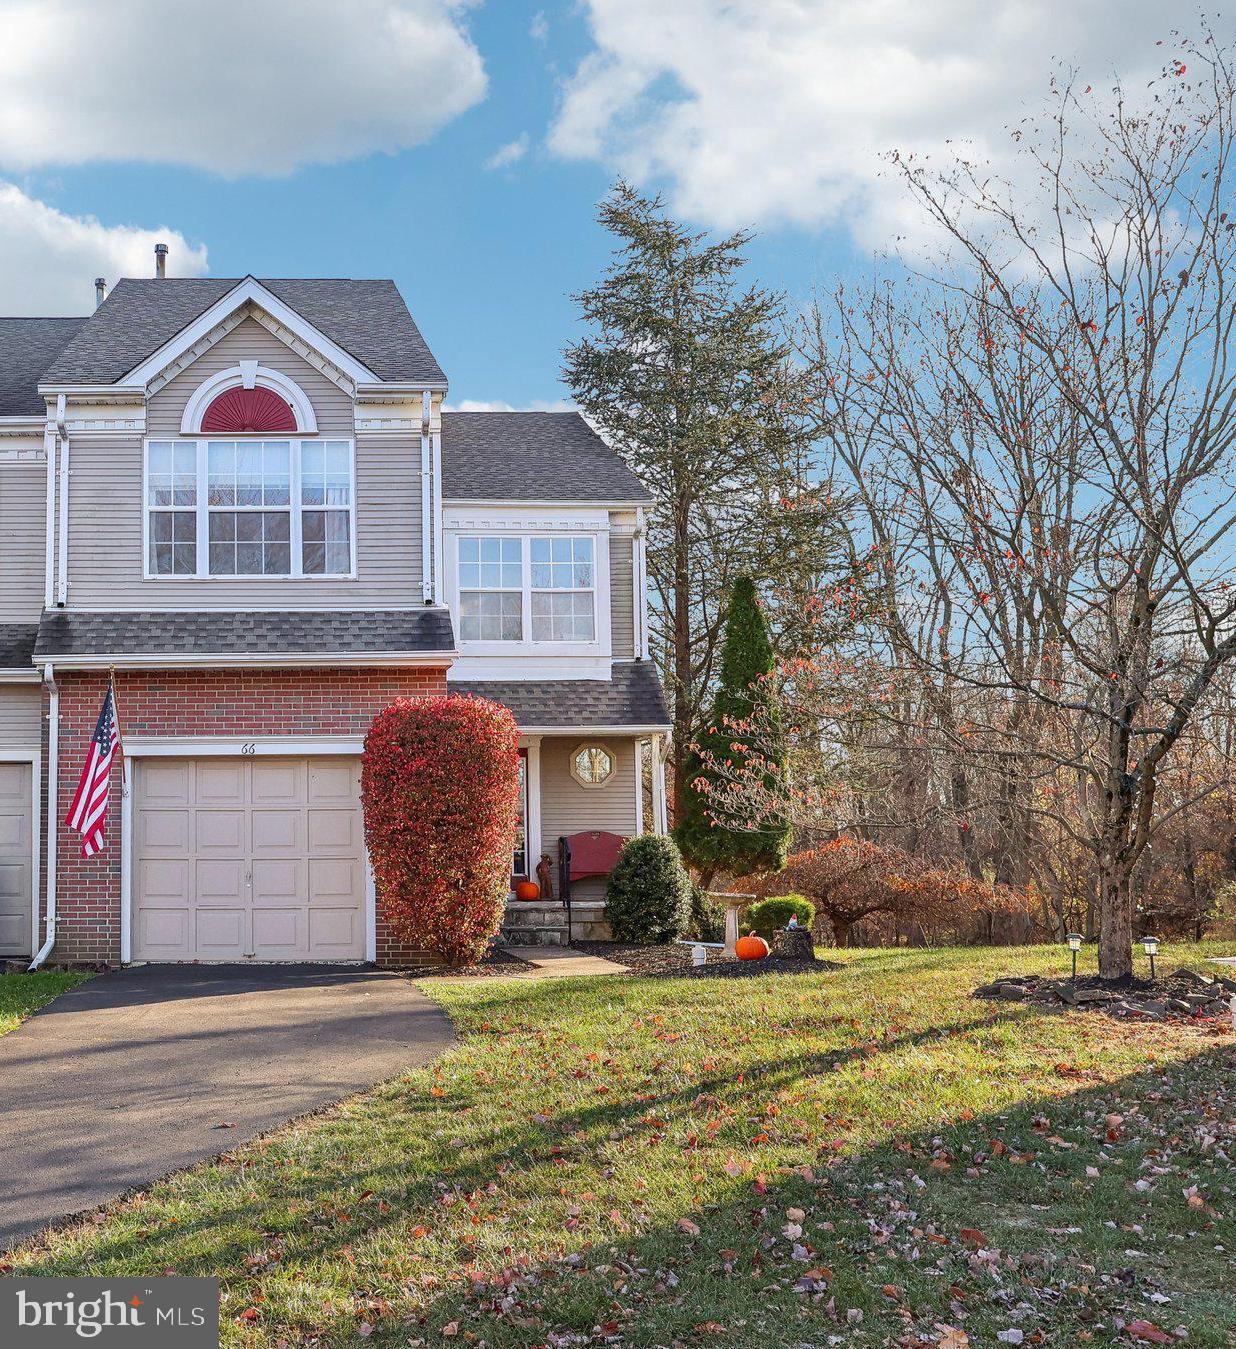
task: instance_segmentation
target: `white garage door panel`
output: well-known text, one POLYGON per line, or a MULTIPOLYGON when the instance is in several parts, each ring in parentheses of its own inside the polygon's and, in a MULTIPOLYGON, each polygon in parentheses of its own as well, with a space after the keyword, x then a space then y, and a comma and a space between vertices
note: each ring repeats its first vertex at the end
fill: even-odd
POLYGON ((156 960, 284 960, 363 959, 365 952, 366 869, 359 792, 360 765, 357 759, 251 759, 146 760, 138 766, 134 838, 134 958, 156 960))
POLYGON ((29 763, 0 762, 0 955, 28 955, 31 951, 32 856, 33 838, 32 769, 29 763))

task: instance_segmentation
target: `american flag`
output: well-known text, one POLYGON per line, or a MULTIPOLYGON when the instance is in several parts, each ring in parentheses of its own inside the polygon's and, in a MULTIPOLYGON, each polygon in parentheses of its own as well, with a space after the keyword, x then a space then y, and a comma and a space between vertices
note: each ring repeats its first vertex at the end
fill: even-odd
POLYGON ((109 803, 110 771, 119 742, 113 690, 109 684, 100 712, 80 779, 66 819, 66 826, 82 834, 81 856, 90 857, 103 848, 109 803))

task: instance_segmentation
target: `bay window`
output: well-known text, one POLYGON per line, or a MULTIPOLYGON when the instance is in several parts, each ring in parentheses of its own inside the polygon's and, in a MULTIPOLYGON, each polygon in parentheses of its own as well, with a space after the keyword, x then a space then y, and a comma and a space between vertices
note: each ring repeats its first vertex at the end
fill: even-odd
POLYGON ((547 536, 462 536, 457 540, 460 640, 471 642, 593 643, 596 638, 596 541, 592 535, 547 536))
POLYGON ((349 576, 353 573, 354 479, 351 442, 343 440, 278 439, 149 441, 146 449, 147 571, 148 576, 253 577, 349 576))

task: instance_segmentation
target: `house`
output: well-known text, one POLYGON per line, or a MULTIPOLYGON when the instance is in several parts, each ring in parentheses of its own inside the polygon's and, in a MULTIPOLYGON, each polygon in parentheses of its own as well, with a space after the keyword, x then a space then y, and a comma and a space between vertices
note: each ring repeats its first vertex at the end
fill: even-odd
MULTIPOLYGON (((409 961, 377 913, 363 840, 358 759, 370 719, 396 696, 470 691, 507 704, 522 730, 524 820, 511 876, 527 877, 563 834, 665 829, 663 756, 670 722, 648 650, 643 521, 649 498, 640 483, 576 414, 443 412, 448 382, 393 283, 379 279, 169 279, 159 248, 154 278, 121 280, 85 319, 0 319, 0 955, 72 961, 409 961), (126 753, 115 773, 105 846, 88 859, 64 820, 111 672, 126 753)), ((599 918, 600 881, 578 886, 584 918, 599 918)))

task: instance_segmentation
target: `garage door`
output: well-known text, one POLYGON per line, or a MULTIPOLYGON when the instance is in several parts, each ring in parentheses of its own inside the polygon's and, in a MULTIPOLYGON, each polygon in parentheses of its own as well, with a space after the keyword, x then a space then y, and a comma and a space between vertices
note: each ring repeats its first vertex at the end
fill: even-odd
POLYGON ((33 826, 31 768, 29 764, 0 762, 0 955, 29 955, 31 951, 32 857, 32 830, 33 826))
POLYGON ((366 870, 359 791, 360 763, 356 758, 261 758, 147 759, 136 762, 133 869, 133 959, 154 961, 221 960, 333 960, 365 958, 366 870))

